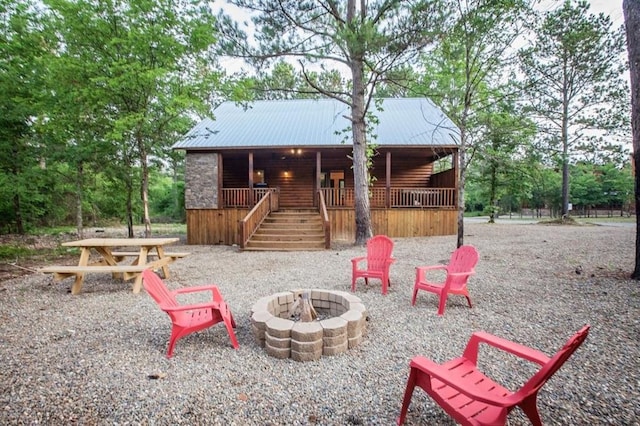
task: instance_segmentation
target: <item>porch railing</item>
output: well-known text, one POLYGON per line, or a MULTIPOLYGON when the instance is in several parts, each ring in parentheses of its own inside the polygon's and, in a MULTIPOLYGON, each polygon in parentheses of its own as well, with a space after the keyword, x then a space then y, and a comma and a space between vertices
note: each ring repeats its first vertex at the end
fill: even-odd
POLYGON ((272 205, 276 211, 277 209, 279 188, 224 188, 221 192, 221 205, 224 209, 225 207, 242 208, 248 208, 254 206, 257 202, 263 198, 266 193, 271 193, 273 197, 271 201, 272 205))
POLYGON ((319 211, 322 218, 324 234, 325 244, 325 248, 330 250, 331 244, 331 225, 325 201, 323 192, 318 190, 318 201, 319 211))
MULTIPOLYGON (((456 193, 455 188, 391 188, 388 192, 386 188, 372 188, 369 193, 370 195, 370 206, 378 208, 447 208, 455 208, 456 204, 456 193)), ((325 201, 328 208, 335 207, 354 207, 354 189, 350 188, 321 188, 321 192, 324 196, 325 201)))
POLYGON ((244 249, 248 241, 258 228, 265 218, 272 210, 272 192, 266 191, 264 195, 253 208, 238 224, 238 232, 240 247, 244 249))
MULTIPOLYGON (((370 206, 376 208, 456 208, 456 193, 455 188, 391 188, 387 192, 387 188, 371 188, 370 193, 370 206)), ((273 210, 278 210, 279 188, 224 188, 221 194, 222 208, 251 208, 269 192, 271 195, 271 205, 273 210)), ((327 208, 354 207, 355 203, 354 188, 321 188, 320 190, 327 208)))
POLYGON ((391 207, 407 207, 430 208, 451 208, 456 207, 456 193, 455 188, 426 188, 422 189, 412 188, 391 188, 391 207))

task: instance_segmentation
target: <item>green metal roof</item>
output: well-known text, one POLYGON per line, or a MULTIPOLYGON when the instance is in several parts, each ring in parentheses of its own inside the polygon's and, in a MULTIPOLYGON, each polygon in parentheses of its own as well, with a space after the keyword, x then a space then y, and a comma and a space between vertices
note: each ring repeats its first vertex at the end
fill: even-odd
MULTIPOLYGON (((296 147, 336 147, 343 146, 344 135, 348 136, 347 142, 351 141, 350 123, 346 117, 350 112, 349 107, 342 103, 332 99, 308 100, 284 100, 258 101, 250 103, 247 108, 232 102, 224 102, 214 110, 215 120, 207 118, 196 125, 179 141, 173 145, 173 149, 211 149, 216 150, 246 148, 296 147)), ((377 135, 376 143, 380 146, 454 146, 459 144, 459 130, 449 118, 427 98, 388 98, 383 101, 380 110, 372 105, 371 111, 380 121, 374 128, 377 135)))

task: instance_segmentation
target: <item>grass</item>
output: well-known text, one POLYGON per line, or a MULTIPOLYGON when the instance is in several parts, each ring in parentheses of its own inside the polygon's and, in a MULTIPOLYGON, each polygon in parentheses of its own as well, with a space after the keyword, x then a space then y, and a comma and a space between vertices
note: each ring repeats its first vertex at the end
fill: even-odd
POLYGON ((5 245, 0 245, 0 261, 7 262, 12 261, 16 261, 20 259, 49 258, 68 255, 70 250, 64 247, 42 248, 33 248, 20 244, 7 244, 5 245))
POLYGON ((636 223, 636 216, 624 217, 619 216, 611 217, 604 217, 600 216, 598 217, 579 217, 573 218, 580 222, 597 222, 628 223, 636 223))
MULTIPOLYGON (((12 262, 19 259, 52 258, 68 255, 77 255, 79 249, 60 246, 60 242, 75 239, 76 228, 71 226, 61 227, 39 228, 31 230, 25 235, 19 235, 0 236, 0 262, 12 262)), ((151 224, 152 236, 181 235, 186 235, 186 224, 173 223, 165 224, 151 224)), ((90 229, 116 229, 124 237, 126 237, 126 225, 115 224, 104 227, 94 227, 90 229)), ((144 233, 144 225, 134 225, 134 235, 139 236, 144 233)), ((93 231, 86 230, 85 238, 93 237, 93 231)))

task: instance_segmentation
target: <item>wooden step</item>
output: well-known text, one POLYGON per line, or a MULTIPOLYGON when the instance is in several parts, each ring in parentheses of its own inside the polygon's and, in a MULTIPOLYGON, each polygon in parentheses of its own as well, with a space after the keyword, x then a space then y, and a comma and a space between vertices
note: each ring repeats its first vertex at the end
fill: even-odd
POLYGON ((292 251, 325 250, 325 239, 322 219, 317 211, 301 210, 288 210, 286 211, 272 212, 263 222, 245 246, 245 250, 254 251, 292 251))
POLYGON ((303 240, 303 241, 258 241, 251 239, 245 248, 245 250, 254 251, 262 250, 279 251, 290 251, 313 250, 324 250, 324 240, 318 241, 303 240))
POLYGON ((288 235, 311 236, 315 237, 320 236, 325 236, 322 228, 299 229, 283 228, 279 228, 261 227, 256 231, 254 235, 288 235))
POLYGON ((261 233, 257 233, 252 236, 251 241, 307 241, 311 240, 324 242, 324 235, 321 231, 321 233, 307 234, 302 235, 300 234, 283 234, 261 233))
POLYGON ((312 224, 322 224, 322 219, 317 215, 315 216, 289 216, 275 217, 269 216, 264 219, 263 223, 274 223, 297 224, 303 224, 307 223, 312 224))
POLYGON ((303 224, 281 223, 277 223, 263 222, 260 227, 264 229, 275 230, 298 230, 302 232, 312 230, 322 230, 323 228, 321 224, 303 224))

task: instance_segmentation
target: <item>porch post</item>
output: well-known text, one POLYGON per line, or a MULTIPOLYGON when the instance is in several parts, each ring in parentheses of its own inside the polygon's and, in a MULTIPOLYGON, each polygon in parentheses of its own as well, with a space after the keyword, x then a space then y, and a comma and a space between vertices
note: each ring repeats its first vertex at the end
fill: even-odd
POLYGON ((248 155, 248 174, 249 196, 249 206, 251 207, 255 204, 254 200, 254 196, 253 185, 254 187, 253 178, 253 152, 250 151, 248 155))
POLYGON ((314 195, 314 205, 319 208, 319 199, 318 195, 317 195, 320 190, 321 184, 320 180, 321 174, 321 153, 319 150, 316 154, 316 170, 315 187, 315 191, 316 195, 314 195))
POLYGON ((456 150, 453 155, 454 179, 455 177, 454 188, 454 205, 458 207, 459 191, 459 182, 460 178, 459 173, 460 168, 459 165, 459 154, 457 150, 456 150))
POLYGON ((218 208, 224 208, 226 204, 223 189, 224 189, 223 174, 223 157, 222 153, 218 153, 217 155, 218 175, 217 182, 218 204, 218 208))
POLYGON ((391 152, 389 151, 386 156, 386 189, 385 200, 386 208, 390 208, 391 206, 391 152))

